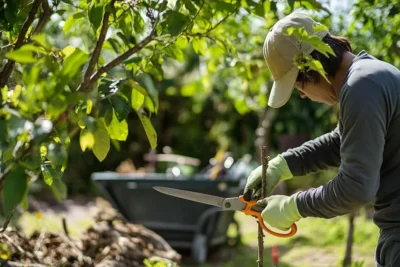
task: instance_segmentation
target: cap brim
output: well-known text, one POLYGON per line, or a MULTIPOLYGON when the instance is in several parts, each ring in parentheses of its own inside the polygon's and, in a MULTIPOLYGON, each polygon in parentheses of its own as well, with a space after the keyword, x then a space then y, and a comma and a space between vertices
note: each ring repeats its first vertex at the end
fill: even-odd
POLYGON ((293 68, 282 77, 278 80, 275 81, 272 87, 268 102, 269 107, 277 108, 281 107, 287 103, 293 91, 294 87, 298 74, 298 68, 299 67, 295 66, 293 68))

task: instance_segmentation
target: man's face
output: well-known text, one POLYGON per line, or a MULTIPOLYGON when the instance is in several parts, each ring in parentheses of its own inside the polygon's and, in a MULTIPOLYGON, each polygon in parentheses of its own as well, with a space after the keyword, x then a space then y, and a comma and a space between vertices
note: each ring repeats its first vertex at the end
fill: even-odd
POLYGON ((324 103, 331 106, 335 105, 338 101, 338 97, 335 93, 335 91, 332 85, 325 80, 322 77, 318 83, 314 82, 304 82, 304 84, 301 82, 297 82, 296 81, 295 86, 299 91, 302 98, 308 98, 315 102, 324 103))

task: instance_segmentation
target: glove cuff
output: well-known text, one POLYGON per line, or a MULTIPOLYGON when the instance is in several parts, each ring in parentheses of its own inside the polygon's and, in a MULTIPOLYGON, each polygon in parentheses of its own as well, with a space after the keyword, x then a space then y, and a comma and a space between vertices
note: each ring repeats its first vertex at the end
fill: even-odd
POLYGON ((288 212, 288 218, 294 222, 300 220, 302 217, 298 209, 297 204, 297 200, 296 202, 297 196, 300 192, 297 192, 289 197, 286 202, 285 204, 288 212))
POLYGON ((274 159, 270 161, 270 165, 271 164, 281 172, 281 180, 285 180, 290 179, 294 176, 293 175, 285 159, 279 153, 279 155, 274 158, 274 159))

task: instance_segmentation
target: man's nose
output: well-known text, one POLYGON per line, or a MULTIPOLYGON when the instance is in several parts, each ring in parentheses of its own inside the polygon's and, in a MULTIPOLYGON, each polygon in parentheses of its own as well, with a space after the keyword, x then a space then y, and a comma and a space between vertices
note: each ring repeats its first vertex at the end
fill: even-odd
POLYGON ((305 97, 306 99, 306 96, 303 92, 299 91, 300 95, 300 97, 304 99, 305 97))

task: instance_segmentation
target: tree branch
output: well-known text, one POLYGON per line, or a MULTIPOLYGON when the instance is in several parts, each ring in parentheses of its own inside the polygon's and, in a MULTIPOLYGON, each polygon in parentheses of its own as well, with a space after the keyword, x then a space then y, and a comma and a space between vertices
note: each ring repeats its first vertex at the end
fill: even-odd
MULTIPOLYGON (((82 92, 86 92, 90 87, 91 83, 91 78, 90 78, 99 59, 100 54, 103 44, 105 40, 106 34, 109 27, 109 22, 110 12, 106 11, 104 14, 102 23, 102 27, 100 33, 99 38, 97 42, 91 58, 82 83, 79 87, 78 90, 82 92)), ((114 6, 115 0, 112 0, 110 4, 112 6, 114 6)))
POLYGON ((205 3, 203 2, 202 1, 202 5, 201 5, 196 13, 191 20, 186 26, 183 30, 179 35, 180 35, 186 32, 191 23, 193 23, 195 19, 196 19, 203 7, 205 3))
MULTIPOLYGON (((268 164, 268 159, 266 155, 266 146, 262 146, 261 149, 262 174, 261 181, 262 182, 261 189, 261 199, 265 198, 266 196, 265 187, 266 189, 266 172, 268 164)), ((264 239, 263 241, 264 236, 263 229, 261 226, 262 221, 261 223, 260 221, 258 224, 258 258, 257 263, 258 263, 257 267, 263 267, 264 260, 263 256, 264 250, 264 239)))
POLYGON ((8 225, 10 222, 13 216, 15 211, 15 206, 7 216, 2 226, 2 230, 1 228, 0 233, 6 232, 4 231, 7 229, 8 225))
MULTIPOLYGON (((156 27, 159 20, 159 16, 160 14, 158 13, 157 17, 153 23, 153 28, 150 34, 138 44, 135 46, 129 49, 121 55, 116 58, 100 68, 91 76, 88 86, 89 87, 100 78, 102 74, 107 72, 116 66, 122 63, 122 62, 141 50, 142 49, 156 37, 156 27)), ((80 91, 80 88, 76 89, 80 91)))
MULTIPOLYGON (((15 50, 21 47, 25 39, 27 32, 29 28, 33 22, 36 14, 42 1, 43 0, 35 0, 32 7, 31 11, 30 11, 28 16, 24 23, 14 47, 14 51, 15 50)), ((0 73, 0 88, 2 88, 6 85, 15 65, 15 61, 11 60, 8 60, 3 69, 0 73)), ((0 102, 2 102, 2 97, 0 93, 0 102)))
POLYGON ((192 36, 198 36, 202 37, 202 36, 206 35, 216 28, 229 17, 234 13, 236 12, 232 12, 227 15, 217 23, 206 31, 202 33, 187 34, 187 35, 192 36))
POLYGON ((50 18, 52 14, 52 10, 51 10, 49 5, 48 0, 42 0, 42 3, 43 13, 39 20, 39 21, 35 29, 32 34, 33 35, 34 35, 40 32, 44 27, 50 18))
POLYGON ((150 42, 154 39, 155 35, 155 31, 152 31, 151 34, 144 39, 137 45, 131 48, 124 53, 108 63, 97 70, 92 76, 89 84, 93 83, 99 79, 103 73, 107 72, 111 69, 120 64, 125 60, 141 50, 142 49, 150 42))

